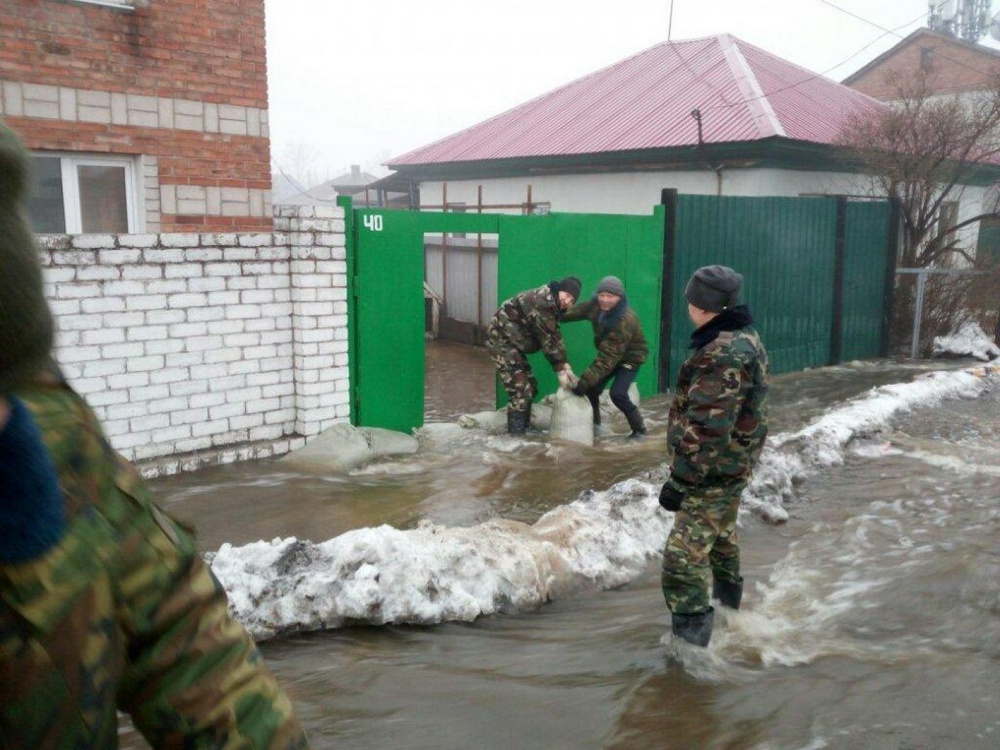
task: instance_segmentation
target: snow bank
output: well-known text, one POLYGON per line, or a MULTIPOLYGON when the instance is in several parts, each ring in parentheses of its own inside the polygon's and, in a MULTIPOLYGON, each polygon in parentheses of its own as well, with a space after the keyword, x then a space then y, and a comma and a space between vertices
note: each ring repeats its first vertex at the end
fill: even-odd
MULTIPOLYGON (((229 595, 231 610, 258 640, 282 633, 335 628, 350 624, 433 623, 470 620, 500 612, 530 609, 582 589, 604 590, 628 584, 647 570, 650 561, 658 558, 674 517, 657 505, 658 483, 630 478, 604 491, 586 491, 577 500, 546 513, 533 525, 498 519, 469 528, 451 528, 427 523, 405 531, 386 526, 358 529, 319 544, 292 538, 235 546, 226 544, 207 558, 229 595)), ((744 508, 773 523, 787 519, 786 503, 794 494, 794 486, 819 469, 841 463, 850 441, 880 432, 898 413, 949 398, 977 396, 1000 381, 999 364, 955 371, 929 373, 911 382, 878 387, 829 411, 802 430, 773 436, 767 444, 753 481, 742 497, 744 508)))
POLYGON ((961 325, 957 331, 947 336, 935 337, 932 345, 933 355, 938 356, 971 356, 983 361, 987 361, 1000 357, 1000 348, 994 342, 992 338, 985 333, 979 325, 973 322, 966 322, 961 325))

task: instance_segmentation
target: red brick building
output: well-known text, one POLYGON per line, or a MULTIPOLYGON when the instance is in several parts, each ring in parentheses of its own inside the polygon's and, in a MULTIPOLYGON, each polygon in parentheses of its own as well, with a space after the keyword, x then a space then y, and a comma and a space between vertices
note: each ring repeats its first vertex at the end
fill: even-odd
POLYGON ((893 77, 909 78, 922 69, 931 72, 927 79, 935 94, 960 94, 992 88, 1000 71, 1000 51, 923 28, 913 32, 890 49, 845 79, 843 84, 877 99, 888 101, 897 96, 897 88, 890 82, 893 77))
POLYGON ((39 233, 142 233, 208 231, 269 231, 272 225, 265 47, 264 0, 4 0, 0 12, 0 117, 21 135, 35 158, 36 183, 31 202, 31 217, 39 233))

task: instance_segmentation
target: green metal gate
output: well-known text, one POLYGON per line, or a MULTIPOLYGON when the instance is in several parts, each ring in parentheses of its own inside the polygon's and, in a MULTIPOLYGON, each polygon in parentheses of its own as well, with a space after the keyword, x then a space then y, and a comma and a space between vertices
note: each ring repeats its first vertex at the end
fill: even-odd
MULTIPOLYGON (((652 216, 554 214, 538 216, 412 212, 367 209, 351 210, 347 230, 351 238, 348 251, 350 377, 352 386, 351 423, 407 431, 423 423, 424 354, 423 245, 425 233, 497 234, 499 239, 498 300, 571 274, 582 279, 585 294, 592 294, 600 277, 611 274, 622 277, 651 345, 650 362, 657 362, 659 334, 658 326, 664 210, 659 206, 652 216)), ((564 326, 569 360, 580 373, 595 356, 590 325, 585 323, 564 326)), ((532 362, 542 394, 556 390, 556 378, 540 354, 532 362)), ((658 391, 655 364, 641 370, 637 385, 647 396, 658 391)))
MULTIPOLYGON (((552 214, 541 216, 500 216, 498 300, 504 300, 517 293, 569 275, 577 276, 583 283, 582 300, 594 294, 599 280, 606 275, 617 275, 624 283, 629 303, 638 315, 651 348, 647 364, 640 369, 637 384, 641 394, 648 396, 658 392, 657 362, 659 355, 659 302, 661 290, 664 207, 656 207, 653 216, 597 214, 552 214)), ((563 325, 562 330, 571 364, 577 374, 581 374, 595 356, 592 327, 587 320, 563 325)), ((542 394, 552 392, 557 386, 557 379, 542 354, 529 355, 542 394)), ((498 388, 498 406, 506 401, 505 393, 498 388)))

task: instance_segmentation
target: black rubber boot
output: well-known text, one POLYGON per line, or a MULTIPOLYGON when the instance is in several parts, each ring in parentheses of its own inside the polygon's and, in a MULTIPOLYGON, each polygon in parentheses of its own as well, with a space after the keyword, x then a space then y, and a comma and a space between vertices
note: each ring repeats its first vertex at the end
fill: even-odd
POLYGON ((593 423, 596 427, 601 425, 601 417, 599 397, 597 398, 587 395, 592 407, 593 423))
POLYGON ((703 647, 707 647, 710 641, 714 619, 714 608, 710 607, 706 612, 691 614, 672 614, 672 634, 692 644, 703 647))
POLYGON ((633 411, 624 413, 632 431, 629 437, 632 439, 642 439, 646 434, 646 427, 642 415, 637 407, 633 411))
POLYGON ((528 413, 523 411, 517 411, 508 409, 507 414, 507 425, 509 434, 514 435, 522 435, 526 432, 528 421, 528 413))
POLYGON ((525 423, 526 429, 531 429, 531 423, 532 403, 529 403, 525 415, 525 423))
POLYGON ((713 585, 713 598, 719 599, 722 605, 735 610, 739 609, 742 596, 744 578, 740 577, 736 582, 714 580, 713 585))

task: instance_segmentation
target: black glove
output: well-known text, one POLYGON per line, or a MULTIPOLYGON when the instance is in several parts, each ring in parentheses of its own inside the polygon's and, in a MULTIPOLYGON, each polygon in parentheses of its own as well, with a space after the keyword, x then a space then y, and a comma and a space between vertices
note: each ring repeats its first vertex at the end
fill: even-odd
POLYGON ((583 396, 587 395, 588 389, 581 380, 572 388, 572 392, 577 396, 583 396))
POLYGON ((665 509, 672 512, 677 512, 680 508, 683 500, 686 495, 675 483, 668 479, 663 485, 659 494, 659 503, 665 509))

